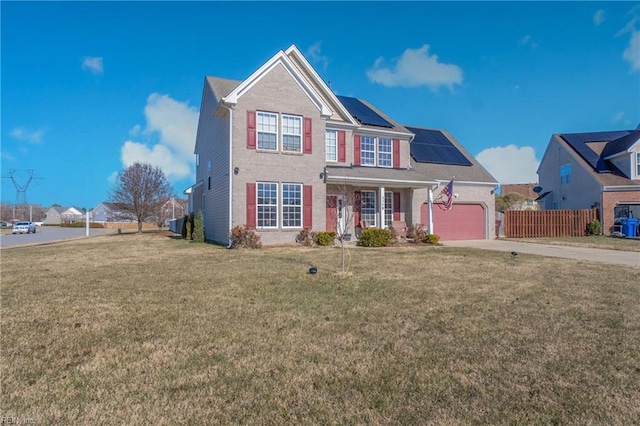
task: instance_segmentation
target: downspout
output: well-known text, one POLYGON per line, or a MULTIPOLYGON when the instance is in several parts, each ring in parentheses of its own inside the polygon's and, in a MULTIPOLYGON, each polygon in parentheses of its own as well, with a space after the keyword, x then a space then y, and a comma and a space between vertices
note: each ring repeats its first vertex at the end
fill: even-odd
MULTIPOLYGON (((228 169, 229 183, 228 194, 229 194, 228 217, 228 229, 230 234, 232 228, 233 222, 232 218, 233 194, 232 190, 233 188, 232 184, 233 174, 233 157, 232 153, 233 145, 232 140, 233 142, 233 108, 227 106, 223 103, 219 104, 229 111, 229 165, 228 169)), ((231 248, 232 241, 229 235, 227 248, 231 248)))

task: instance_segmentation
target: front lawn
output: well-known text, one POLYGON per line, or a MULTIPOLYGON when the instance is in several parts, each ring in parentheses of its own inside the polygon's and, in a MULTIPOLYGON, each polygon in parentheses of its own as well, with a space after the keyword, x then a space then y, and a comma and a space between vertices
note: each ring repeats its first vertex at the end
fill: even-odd
POLYGON ((275 248, 240 252, 147 234, 108 235, 48 246, 2 249, 1 304, 1 415, 33 420, 36 424, 198 424, 205 423, 270 424, 631 424, 640 422, 640 285, 640 269, 522 254, 514 259, 509 253, 446 247, 351 248, 348 253, 350 267, 346 276, 339 275, 340 249, 330 248, 275 248), (307 272, 311 265, 319 269, 314 276, 307 272))
POLYGON ((509 238, 504 240, 511 241, 515 241, 545 244, 570 246, 616 250, 640 252, 640 239, 625 238, 601 235, 601 236, 568 237, 562 238, 509 238))

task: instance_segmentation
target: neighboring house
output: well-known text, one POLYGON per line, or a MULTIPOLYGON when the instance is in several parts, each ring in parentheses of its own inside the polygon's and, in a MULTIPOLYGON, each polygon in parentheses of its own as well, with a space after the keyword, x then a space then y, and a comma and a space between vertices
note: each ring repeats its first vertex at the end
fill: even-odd
POLYGON ((127 212, 122 209, 118 203, 104 202, 96 206, 92 211, 93 221, 102 223, 107 222, 126 222, 137 221, 134 216, 127 212))
POLYGON ((45 219, 43 220, 43 224, 52 225, 67 223, 73 223, 77 221, 81 221, 85 219, 87 213, 84 213, 79 209, 75 207, 69 207, 55 206, 57 207, 52 207, 48 210, 47 210, 45 219))
POLYGON ((242 82, 209 76, 205 79, 195 147, 196 161, 196 183, 184 192, 189 197, 187 211, 202 211, 207 239, 227 244, 232 227, 243 225, 256 230, 265 244, 292 243, 301 229, 333 230, 347 226, 346 232, 355 235, 355 226, 391 227, 393 221, 401 221, 409 225, 429 222, 426 204, 430 191, 435 194, 455 176, 457 198, 451 211, 439 213, 437 207, 433 208, 433 231, 445 239, 493 238, 494 199, 492 194, 497 182, 449 135, 438 130, 405 127, 362 99, 335 95, 294 45, 285 51, 280 51, 242 82), (349 225, 342 222, 347 217, 355 218, 349 225))
POLYGON ((170 220, 178 218, 183 218, 185 214, 186 209, 187 200, 172 197, 166 202, 162 205, 160 215, 166 226, 170 220))
POLYGON ((598 209, 605 233, 611 233, 622 218, 640 217, 640 129, 602 132, 561 134, 553 134, 538 169, 539 180, 543 191, 538 199, 543 209, 598 209))
POLYGON ((521 202, 514 204, 511 209, 514 210, 538 210, 540 205, 535 201, 539 195, 533 189, 539 185, 536 183, 527 183, 525 184, 501 184, 501 195, 503 196, 512 193, 516 193, 522 195, 525 199, 521 202))

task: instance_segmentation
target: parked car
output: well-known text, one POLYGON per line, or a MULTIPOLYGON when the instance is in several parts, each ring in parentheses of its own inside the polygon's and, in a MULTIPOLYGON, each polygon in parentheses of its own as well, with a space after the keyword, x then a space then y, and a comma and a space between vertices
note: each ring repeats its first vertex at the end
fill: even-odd
POLYGON ((32 222, 18 222, 13 227, 12 232, 13 234, 20 233, 36 233, 36 225, 32 222))
POLYGON ((11 223, 4 221, 2 221, 1 224, 1 228, 7 228, 11 227, 11 223))

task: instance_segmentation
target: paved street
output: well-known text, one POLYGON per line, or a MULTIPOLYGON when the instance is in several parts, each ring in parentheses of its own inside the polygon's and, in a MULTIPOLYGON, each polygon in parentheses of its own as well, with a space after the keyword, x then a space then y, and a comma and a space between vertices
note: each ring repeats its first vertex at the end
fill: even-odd
POLYGON ((640 268, 640 252, 634 252, 577 247, 528 243, 511 241, 497 240, 476 240, 472 241, 455 241, 443 242, 443 245, 454 247, 467 247, 490 250, 524 253, 533 254, 544 256, 567 258, 580 260, 634 266, 640 268))
MULTIPOLYGON (((0 247, 8 247, 26 244, 32 244, 36 243, 40 244, 69 239, 83 237, 86 235, 86 228, 68 228, 56 227, 38 226, 36 234, 8 234, 0 235, 0 247)), ((90 229, 89 235, 101 235, 115 232, 111 229, 90 229)))

